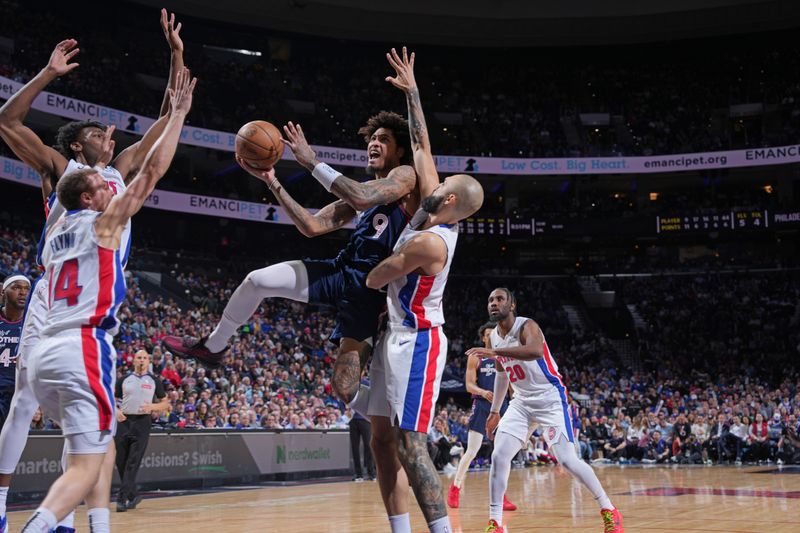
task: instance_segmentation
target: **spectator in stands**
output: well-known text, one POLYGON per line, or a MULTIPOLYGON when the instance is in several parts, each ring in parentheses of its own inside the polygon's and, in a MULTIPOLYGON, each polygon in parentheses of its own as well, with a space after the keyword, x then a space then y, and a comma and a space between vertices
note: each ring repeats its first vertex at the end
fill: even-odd
POLYGON ((763 416, 760 412, 755 415, 755 421, 750 425, 748 437, 751 453, 753 458, 760 463, 769 458, 769 435, 767 423, 764 420, 763 416))

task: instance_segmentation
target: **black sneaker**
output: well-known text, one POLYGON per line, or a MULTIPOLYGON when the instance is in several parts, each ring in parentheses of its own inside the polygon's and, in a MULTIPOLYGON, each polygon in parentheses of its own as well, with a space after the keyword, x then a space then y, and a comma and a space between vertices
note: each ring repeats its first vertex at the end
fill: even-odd
POLYGON ((162 339, 162 344, 167 350, 180 357, 186 359, 195 359, 209 369, 219 368, 222 363, 222 358, 227 349, 214 353, 210 352, 205 346, 206 337, 199 339, 195 337, 185 336, 181 338, 174 336, 167 336, 162 339))
POLYGON ((126 505, 127 509, 136 509, 137 506, 142 500, 143 499, 141 495, 137 495, 132 499, 128 501, 126 505))
POLYGON ((127 510, 126 502, 123 500, 118 500, 117 503, 116 508, 116 512, 126 512, 127 510))

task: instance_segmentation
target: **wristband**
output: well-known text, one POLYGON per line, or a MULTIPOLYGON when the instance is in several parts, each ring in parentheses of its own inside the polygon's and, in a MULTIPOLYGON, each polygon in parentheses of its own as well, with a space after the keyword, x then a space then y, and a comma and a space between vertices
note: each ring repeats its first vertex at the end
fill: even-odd
POLYGON ((318 163, 314 168, 312 172, 312 176, 319 181, 328 192, 330 192, 334 181, 342 174, 325 163, 318 163))

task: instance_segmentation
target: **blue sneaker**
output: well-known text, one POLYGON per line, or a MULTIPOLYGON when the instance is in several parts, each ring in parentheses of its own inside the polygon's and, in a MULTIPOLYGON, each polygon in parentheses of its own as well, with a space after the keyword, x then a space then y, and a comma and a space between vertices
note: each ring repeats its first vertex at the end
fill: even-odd
POLYGON ((54 531, 54 533, 75 533, 77 529, 61 525, 59 527, 58 525, 54 531))
POLYGON ((8 524, 7 517, 4 515, 0 515, 0 533, 8 533, 8 524))

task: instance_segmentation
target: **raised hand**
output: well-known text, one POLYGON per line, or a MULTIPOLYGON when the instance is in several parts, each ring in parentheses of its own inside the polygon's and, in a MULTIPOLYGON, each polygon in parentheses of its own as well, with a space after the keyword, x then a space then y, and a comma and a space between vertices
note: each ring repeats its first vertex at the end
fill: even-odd
POLYGON ((267 170, 256 168, 251 166, 242 158, 238 155, 235 155, 236 162, 247 172, 251 175, 264 182, 272 191, 273 185, 277 183, 277 177, 276 179, 274 168, 267 170))
POLYGON ((318 162, 314 151, 307 142, 302 129, 300 125, 290 122, 283 128, 287 137, 283 140, 291 149, 298 163, 310 170, 312 170, 318 162))
POLYGON ((168 13, 166 9, 162 8, 161 13, 161 19, 160 19, 162 30, 169 45, 172 51, 182 53, 184 49, 183 41, 179 35, 182 25, 180 22, 175 26, 175 13, 170 13, 168 18, 168 13))
POLYGON ((79 48, 76 48, 77 40, 73 39, 68 39, 58 43, 52 53, 50 59, 46 68, 51 72, 57 76, 61 76, 71 71, 75 68, 79 66, 79 63, 68 63, 79 51, 79 48))
POLYGON ((417 86, 414 74, 414 64, 415 54, 412 52, 409 57, 406 46, 402 47, 402 59, 398 54, 395 48, 392 48, 390 53, 386 54, 387 59, 396 72, 396 77, 387 76, 385 80, 397 88, 402 90, 407 93, 416 88, 417 86))
POLYGON ((180 112, 186 114, 191 109, 193 91, 197 82, 197 78, 192 78, 189 68, 184 67, 178 74, 175 89, 169 89, 171 104, 171 108, 172 112, 180 112))
POLYGON ((105 167, 108 165, 113 158, 114 155, 115 141, 111 138, 115 130, 116 126, 112 125, 107 127, 103 135, 103 139, 101 147, 101 153, 96 163, 96 166, 105 167))

